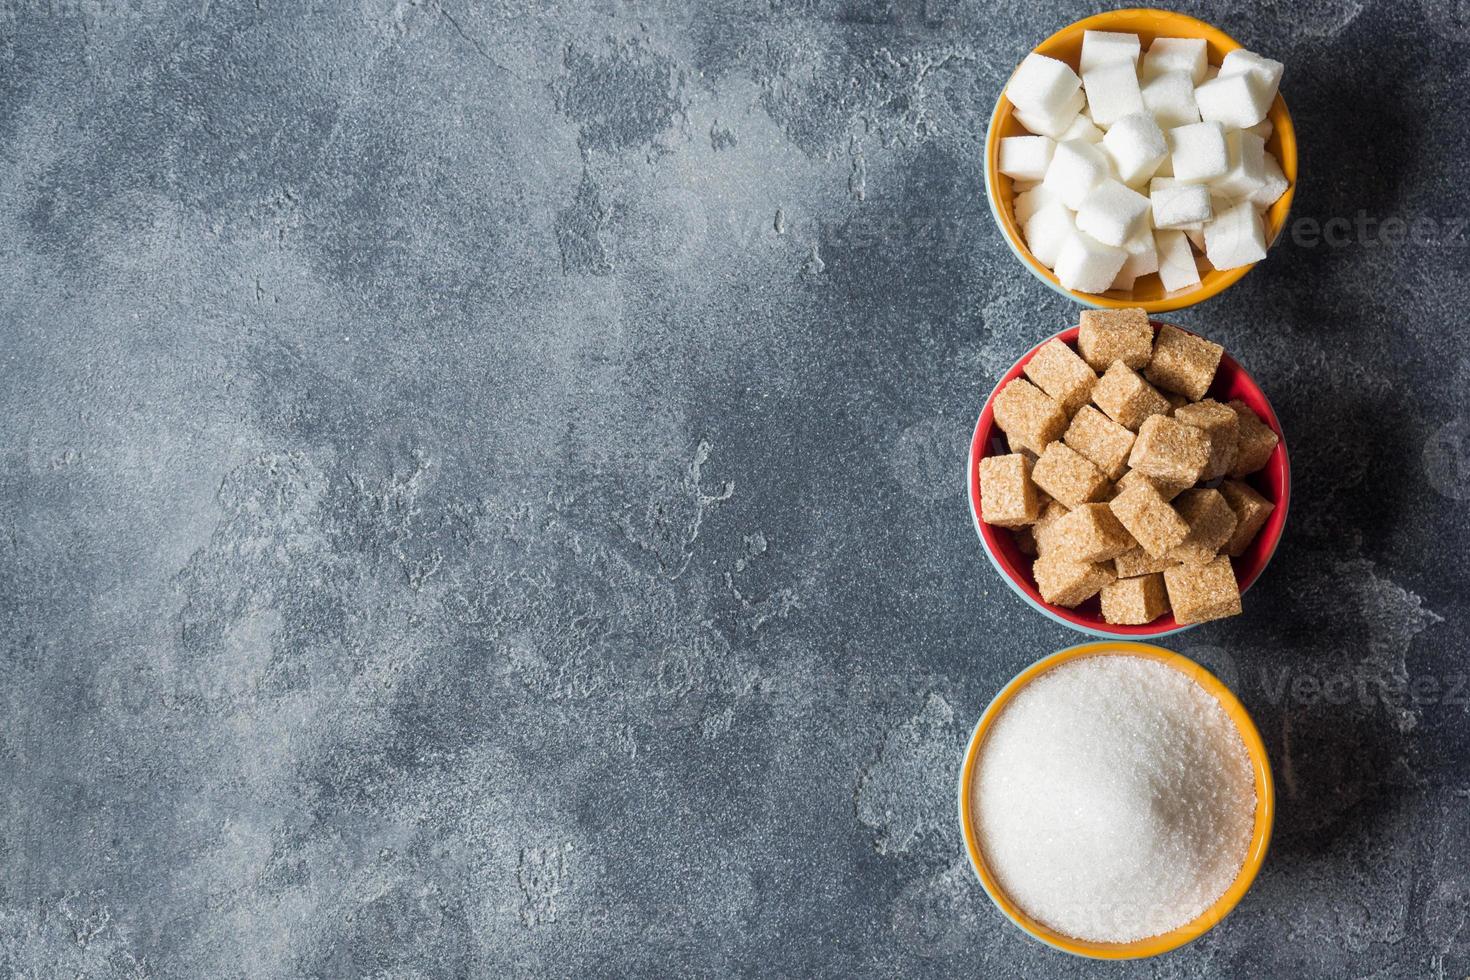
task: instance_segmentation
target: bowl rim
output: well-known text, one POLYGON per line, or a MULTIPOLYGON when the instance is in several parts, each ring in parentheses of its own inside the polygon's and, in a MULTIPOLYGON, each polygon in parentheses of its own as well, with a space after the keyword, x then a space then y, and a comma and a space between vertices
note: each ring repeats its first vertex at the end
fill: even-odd
POLYGON ((1041 943, 1080 957, 1108 960, 1138 959, 1160 955, 1190 943, 1222 921, 1238 905, 1257 877, 1268 851, 1274 826, 1275 792, 1269 756, 1254 720, 1235 694, 1209 670, 1188 657, 1154 645, 1134 641, 1110 640, 1090 642, 1058 650, 1018 672, 991 700, 978 721, 966 749, 959 776, 958 805, 961 829, 971 866, 990 900, 1013 924, 1041 943), (1018 907, 1000 888, 983 855, 970 806, 970 793, 981 747, 994 721, 1020 690, 1041 675, 1065 663, 1094 656, 1129 655, 1160 662, 1186 674, 1219 701, 1244 743, 1251 766, 1256 795, 1256 807, 1252 835, 1242 867, 1229 887, 1210 907, 1188 923, 1160 935, 1125 943, 1111 943, 1074 939, 1039 923, 1018 907))
MULTIPOLYGON (((1079 292, 1067 289, 1028 249, 1011 213, 1007 213, 999 201, 998 162, 1001 127, 1013 108, 1005 94, 1013 69, 998 97, 989 122, 983 149, 983 171, 987 202, 992 215, 1009 249, 1036 278, 1055 292, 1089 307, 1111 309, 1140 307, 1153 314, 1191 307, 1212 298, 1238 282, 1259 262, 1220 272, 1212 282, 1189 290, 1151 300, 1079 292)), ((1116 30, 1141 17, 1161 17, 1194 31, 1186 36, 1199 37, 1227 52, 1242 48, 1242 44, 1216 26, 1188 14, 1156 8, 1134 7, 1098 13, 1076 21, 1051 34, 1026 53, 1034 53, 1086 30, 1116 30)), ((1268 249, 1274 246, 1289 225, 1291 209, 1299 181, 1299 156, 1294 125, 1284 97, 1278 92, 1267 115, 1280 139, 1282 173, 1289 179, 1286 192, 1268 211, 1267 227, 1268 249), (1279 222, 1272 231, 1269 215, 1280 209, 1279 222)))
MULTIPOLYGON (((1025 603, 1055 622, 1082 633, 1101 638, 1121 640, 1156 638, 1175 634, 1201 624, 1179 624, 1169 615, 1142 626, 1108 624, 1081 615, 1074 610, 1048 603, 1016 577, 996 553, 992 537, 1008 529, 989 526, 981 517, 979 474, 979 463, 991 438, 997 428, 993 415, 994 400, 1003 387, 1022 374, 1024 366, 1044 344, 1056 339, 1073 346, 1081 326, 1072 326, 1043 339, 1018 358, 992 389, 983 406, 972 435, 966 466, 967 494, 972 521, 986 557, 1007 584, 1025 603)), ((1264 574, 1279 547, 1290 510, 1292 484, 1288 440, 1271 403, 1249 372, 1225 350, 1220 364, 1230 367, 1259 399, 1259 404, 1265 413, 1262 419, 1278 436, 1278 443, 1267 463, 1268 467, 1279 457, 1282 470, 1281 494, 1260 533, 1270 533, 1264 553, 1258 565, 1240 587, 1242 598, 1264 574)), ((1193 336, 1200 336, 1176 323, 1149 318, 1156 333, 1165 323, 1193 336)))

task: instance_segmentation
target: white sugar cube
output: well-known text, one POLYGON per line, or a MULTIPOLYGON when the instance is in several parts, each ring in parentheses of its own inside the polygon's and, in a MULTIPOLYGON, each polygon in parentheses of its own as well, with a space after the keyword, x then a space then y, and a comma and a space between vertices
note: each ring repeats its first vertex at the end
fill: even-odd
POLYGON ((1085 101, 1082 90, 1078 89, 1055 111, 1046 111, 1024 112, 1018 109, 1014 113, 1017 120, 1031 133, 1046 136, 1054 140, 1060 139, 1062 135, 1077 119, 1085 101))
POLYGON ((1071 212, 1059 203, 1052 202, 1040 207, 1026 222, 1023 230, 1028 248, 1037 259, 1049 268, 1055 267, 1061 248, 1069 237, 1075 233, 1075 223, 1071 212))
POLYGON ((1006 89, 1006 96, 1014 107, 1021 112, 1037 115, 1052 115, 1061 111, 1077 92, 1081 83, 1076 73, 1064 62, 1033 53, 1027 55, 1010 80, 1006 89))
POLYGON ((1130 270, 1126 261, 1110 284, 1107 291, 1132 291, 1137 275, 1130 270))
POLYGON ((1157 271, 1165 291, 1172 292, 1198 285, 1200 278, 1193 252, 1184 232, 1173 230, 1158 230, 1154 234, 1159 264, 1157 271))
POLYGON ((1022 136, 1001 138, 999 146, 999 171, 1005 175, 1022 180, 1039 180, 1044 177, 1055 147, 1054 141, 1046 136, 1022 136))
POLYGON ((1089 192, 1101 181, 1110 175, 1110 164, 1108 158, 1098 146, 1080 139, 1072 139, 1057 145, 1043 182, 1044 187, 1060 196, 1067 207, 1074 210, 1080 207, 1089 192))
POLYGON ((1184 183, 1171 178, 1155 178, 1150 181, 1150 195, 1153 223, 1156 228, 1174 229, 1209 220, 1212 216, 1211 200, 1208 185, 1184 183))
POLYGON ((1104 244, 1119 247, 1146 229, 1150 208, 1149 199, 1110 177, 1101 182, 1090 191, 1077 211, 1076 222, 1078 229, 1104 244))
POLYGON ((1219 70, 1218 66, 1209 65, 1206 69, 1204 76, 1204 82, 1210 81, 1219 76, 1219 70))
POLYGON ((1016 195, 1013 204, 1013 210, 1017 224, 1023 226, 1030 217, 1043 206, 1053 203, 1060 205, 1063 203, 1059 195, 1049 190, 1044 185, 1038 184, 1016 195))
POLYGON ((1200 113, 1195 101, 1194 84, 1189 75, 1181 71, 1168 71, 1157 75, 1143 86, 1141 93, 1146 108, 1163 128, 1172 128, 1200 121, 1200 113))
POLYGON ((1269 140, 1274 129, 1273 124, 1269 117, 1252 127, 1248 127, 1245 131, 1252 132, 1259 136, 1264 140, 1269 140))
POLYGON ((1139 36, 1133 34, 1087 30, 1084 34, 1080 57, 1080 70, 1084 75, 1094 68, 1113 63, 1126 62, 1135 67, 1139 59, 1141 46, 1139 36))
POLYGON ((1264 141, 1255 134, 1238 130, 1231 130, 1226 133, 1228 164, 1226 173, 1210 182, 1211 192, 1234 201, 1250 197, 1265 184, 1264 141))
MULTIPOLYGON (((1154 177, 1162 177, 1173 178, 1173 165, 1171 156, 1167 155, 1154 172, 1154 177)), ((1166 143, 1167 141, 1167 132, 1166 134, 1166 143)))
POLYGON ((1204 81, 1207 67, 1207 45, 1205 39, 1160 37, 1154 40, 1142 61, 1140 74, 1147 81, 1167 72, 1183 70, 1189 77, 1193 86, 1204 81))
POLYGON ((1223 128, 1216 122, 1203 122, 1169 129, 1167 139, 1170 147, 1173 176, 1181 182, 1204 182, 1224 175, 1229 165, 1228 154, 1223 128))
POLYGON ((1217 270, 1227 270, 1247 265, 1265 258, 1266 246, 1262 222, 1251 201, 1244 201, 1222 212, 1205 225, 1204 232, 1206 257, 1217 270))
POLYGON ((1144 111, 1141 92, 1134 64, 1126 62, 1114 62, 1084 72, 1083 79, 1089 112, 1094 123, 1106 130, 1118 119, 1126 115, 1144 111))
POLYGON ((1095 126, 1088 115, 1084 113, 1079 113, 1070 126, 1058 139, 1059 142, 1071 139, 1081 139, 1091 143, 1100 143, 1104 135, 1102 131, 1095 126))
POLYGON ((1123 248, 1129 254, 1122 271, 1137 277, 1157 272, 1159 268, 1159 258, 1152 229, 1146 229, 1124 244, 1123 248))
POLYGON ((1054 270, 1061 284, 1068 289, 1082 292, 1099 293, 1108 290, 1129 255, 1124 249, 1104 244, 1079 231, 1073 233, 1062 246, 1054 270))
POLYGON ((1135 185, 1149 178, 1168 153, 1168 146, 1160 127, 1148 113, 1136 113, 1123 117, 1116 121, 1103 138, 1102 145, 1112 162, 1119 179, 1126 184, 1135 185))
POLYGON ((1269 153, 1263 154, 1263 165, 1264 179, 1262 185, 1250 197, 1251 202, 1258 208, 1268 208, 1284 194, 1289 184, 1275 156, 1269 153))
POLYGON ((1197 87, 1195 91, 1195 99, 1203 120, 1217 122, 1228 128, 1244 129, 1255 125, 1265 118, 1275 94, 1253 72, 1231 75, 1222 75, 1197 87))
POLYGON ((1205 253, 1206 244, 1204 234, 1204 224, 1202 223, 1196 226, 1193 225, 1183 229, 1180 229, 1194 248, 1201 254, 1205 253))
POLYGON ((1244 49, 1238 49, 1226 54, 1219 69, 1219 77, 1248 73, 1254 75, 1269 94, 1269 98, 1274 98, 1284 71, 1284 65, 1280 62, 1270 59, 1244 49))

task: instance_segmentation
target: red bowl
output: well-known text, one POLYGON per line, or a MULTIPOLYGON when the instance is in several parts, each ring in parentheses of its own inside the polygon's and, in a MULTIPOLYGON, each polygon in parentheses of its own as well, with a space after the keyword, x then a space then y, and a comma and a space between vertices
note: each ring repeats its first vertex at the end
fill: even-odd
MULTIPOLYGON (((1009 528, 993 527, 981 521, 979 466, 981 458, 1009 453, 1003 433, 994 423, 993 404, 997 393, 1009 382, 1022 375, 1023 367, 1042 345, 1038 344, 1017 361, 988 396, 972 438, 968 464, 969 501, 973 520, 988 558, 1006 581, 1027 603, 1056 621, 1084 633, 1106 637, 1161 636, 1187 629, 1169 614, 1143 626, 1112 625, 1103 621, 1097 596, 1072 610, 1043 601, 1031 570, 1032 559, 1022 554, 1009 528)), ((1255 583, 1272 557, 1281 538, 1287 515, 1290 495, 1290 473, 1286 441, 1278 419, 1261 389, 1238 362, 1225 352, 1207 395, 1223 403, 1237 398, 1247 405, 1275 432, 1280 440, 1264 468, 1245 480, 1276 506, 1244 555, 1231 560, 1242 595, 1255 583)), ((1073 327, 1054 336, 1074 347, 1080 328, 1073 327)), ((1156 333, 1162 323, 1151 320, 1156 333)))

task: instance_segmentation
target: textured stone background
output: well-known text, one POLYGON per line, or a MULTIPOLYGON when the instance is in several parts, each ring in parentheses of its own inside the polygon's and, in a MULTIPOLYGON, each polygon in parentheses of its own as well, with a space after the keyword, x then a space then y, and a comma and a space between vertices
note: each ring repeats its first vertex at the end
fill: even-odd
POLYGON ((1314 247, 1286 243, 1229 294, 1177 317, 1237 352, 1273 396, 1292 446, 1297 491, 1286 542, 1242 617, 1175 638, 1237 688, 1269 739, 1283 799, 1275 848, 1257 887, 1224 928, 1154 964, 1096 967, 1031 945, 992 910, 965 863, 953 811, 955 769, 966 733, 1005 678, 1075 638, 1019 604, 982 559, 962 493, 967 433, 998 371, 1077 311, 1022 273, 987 215, 977 164, 982 128, 1003 78, 1031 44, 1089 9, 1075 4, 770 0, 714 5, 360 0, 3 0, 0 4, 0 761, 0 973, 12 977, 672 976, 1457 976, 1470 971, 1470 780, 1466 636, 1470 615, 1470 363, 1464 337, 1470 13, 1463 1, 1188 4, 1289 67, 1285 87, 1305 148, 1297 218, 1425 219, 1431 232, 1394 243, 1361 226, 1314 247))

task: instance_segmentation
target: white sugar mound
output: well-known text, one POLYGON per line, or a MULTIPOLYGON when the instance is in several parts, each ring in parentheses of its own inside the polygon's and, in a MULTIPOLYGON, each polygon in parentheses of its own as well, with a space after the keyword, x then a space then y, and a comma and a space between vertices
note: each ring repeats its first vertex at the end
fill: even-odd
POLYGON ((1217 700, 1180 671, 1150 659, 1120 655, 1090 657, 1061 665, 1028 684, 1000 713, 982 746, 972 793, 973 812, 983 852, 1002 890, 1031 917, 1067 936, 1099 942, 1129 942, 1165 933, 1198 917, 1229 888, 1244 863, 1254 824, 1255 794, 1250 762, 1238 732, 1217 700))

